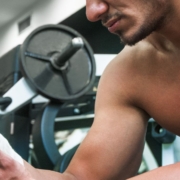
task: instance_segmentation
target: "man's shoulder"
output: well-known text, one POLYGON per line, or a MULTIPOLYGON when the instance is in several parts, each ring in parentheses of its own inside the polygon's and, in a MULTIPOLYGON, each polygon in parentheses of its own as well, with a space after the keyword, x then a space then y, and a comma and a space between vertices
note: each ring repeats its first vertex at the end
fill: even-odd
POLYGON ((123 72, 129 72, 130 70, 137 74, 138 74, 143 71, 145 71, 152 66, 153 68, 154 66, 154 64, 158 57, 157 55, 158 53, 157 49, 150 43, 149 42, 144 40, 145 41, 142 41, 133 46, 125 46, 124 48, 116 57, 112 62, 113 65, 114 63, 114 68, 121 69, 120 67, 123 67, 123 72))
POLYGON ((156 61, 158 52, 156 48, 147 40, 144 40, 139 42, 133 46, 125 46, 123 50, 113 59, 107 67, 107 69, 117 70, 119 73, 123 72, 125 73, 126 71, 133 70, 133 69, 137 71, 140 70, 141 72, 141 68, 145 68, 148 66, 153 65, 153 61, 156 61))
POLYGON ((133 46, 125 46, 123 50, 109 63, 103 74, 103 76, 109 77, 108 79, 110 78, 114 80, 115 79, 119 82, 123 81, 124 82, 130 82, 130 79, 133 79, 139 75, 141 75, 142 69, 145 69, 142 71, 146 71, 146 67, 148 67, 151 62, 150 61, 151 57, 152 59, 152 52, 151 54, 153 48, 151 47, 149 47, 148 43, 144 42, 140 42, 133 46))
POLYGON ((134 94, 140 94, 138 93, 142 91, 144 85, 148 83, 149 76, 150 78, 152 74, 152 73, 151 69, 154 68, 154 62, 156 58, 155 52, 154 47, 150 46, 152 45, 145 41, 142 41, 133 46, 126 46, 110 63, 107 67, 103 75, 103 76, 107 83, 104 84, 109 84, 109 82, 112 82, 111 86, 115 86, 118 91, 120 92, 124 89, 128 95, 129 96, 134 97, 134 94), (119 85, 121 86, 117 86, 117 84, 119 85))

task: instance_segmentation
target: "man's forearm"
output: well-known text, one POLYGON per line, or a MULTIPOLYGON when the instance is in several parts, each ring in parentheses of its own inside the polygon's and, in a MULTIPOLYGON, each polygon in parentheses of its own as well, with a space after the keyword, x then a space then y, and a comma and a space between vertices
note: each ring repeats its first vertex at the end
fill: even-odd
POLYGON ((33 167, 26 162, 24 160, 24 164, 27 171, 31 174, 32 178, 32 180, 77 180, 77 179, 73 174, 67 173, 68 172, 62 174, 54 171, 47 170, 37 169, 33 167))
POLYGON ((180 163, 178 162, 179 163, 169 165, 154 169, 154 170, 144 173, 140 175, 138 175, 132 178, 126 180, 175 180, 179 179, 180 175, 180 170, 179 172, 180 167, 180 163))

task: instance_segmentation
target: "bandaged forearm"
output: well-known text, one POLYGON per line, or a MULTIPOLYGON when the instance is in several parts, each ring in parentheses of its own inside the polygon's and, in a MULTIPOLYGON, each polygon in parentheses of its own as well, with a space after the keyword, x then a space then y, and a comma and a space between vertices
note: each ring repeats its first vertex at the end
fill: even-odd
POLYGON ((11 157, 15 160, 19 162, 20 164, 24 165, 23 160, 20 155, 17 154, 10 145, 8 141, 0 134, 0 151, 4 152, 6 154, 11 157))

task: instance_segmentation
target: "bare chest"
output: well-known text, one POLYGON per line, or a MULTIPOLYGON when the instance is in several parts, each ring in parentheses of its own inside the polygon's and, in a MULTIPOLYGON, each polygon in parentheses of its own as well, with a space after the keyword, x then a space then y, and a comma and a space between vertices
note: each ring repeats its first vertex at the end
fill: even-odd
POLYGON ((172 63, 167 66, 161 65, 161 69, 157 68, 155 73, 152 73, 151 76, 147 76, 147 78, 145 81, 144 86, 144 90, 142 94, 142 101, 141 101, 143 109, 152 117, 162 126, 171 131, 179 135, 180 135, 180 63, 172 63))
POLYGON ((180 92, 168 90, 167 89, 165 93, 163 89, 161 92, 158 88, 156 92, 152 96, 150 92, 149 95, 145 101, 146 101, 146 112, 152 117, 161 125, 167 129, 179 135, 180 135, 180 92))

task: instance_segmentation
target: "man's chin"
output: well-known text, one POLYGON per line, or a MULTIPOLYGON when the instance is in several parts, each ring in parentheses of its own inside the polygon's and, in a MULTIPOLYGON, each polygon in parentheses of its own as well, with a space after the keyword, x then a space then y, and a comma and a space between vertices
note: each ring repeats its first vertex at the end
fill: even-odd
POLYGON ((133 46, 141 40, 137 40, 132 38, 126 38, 122 36, 118 35, 119 39, 120 37, 120 42, 125 45, 132 46, 133 46))
POLYGON ((136 45, 136 44, 144 39, 148 36, 150 36, 148 35, 150 34, 146 35, 142 33, 143 34, 138 33, 140 34, 135 34, 127 36, 127 35, 120 33, 116 33, 116 34, 120 39, 121 43, 123 43, 125 45, 132 46, 136 45))

